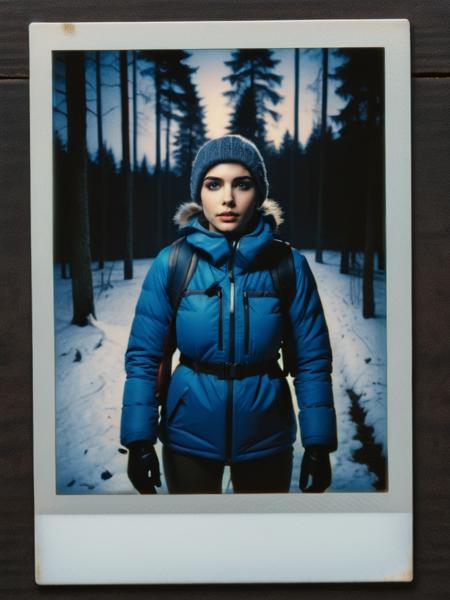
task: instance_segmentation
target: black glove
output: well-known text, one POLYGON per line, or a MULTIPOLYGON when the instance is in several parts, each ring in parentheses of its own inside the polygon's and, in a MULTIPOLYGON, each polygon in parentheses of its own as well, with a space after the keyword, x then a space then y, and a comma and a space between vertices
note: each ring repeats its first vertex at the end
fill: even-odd
POLYGON ((311 446, 306 448, 303 456, 300 473, 299 486, 302 492, 315 492, 320 493, 324 491, 331 483, 332 476, 329 455, 329 451, 326 446, 311 446), (311 485, 307 487, 310 475, 312 479, 311 485))
POLYGON ((133 485, 140 494, 156 494, 155 486, 161 488, 160 470, 159 461, 153 445, 147 441, 138 441, 128 444, 129 454, 127 474, 130 480, 133 485))

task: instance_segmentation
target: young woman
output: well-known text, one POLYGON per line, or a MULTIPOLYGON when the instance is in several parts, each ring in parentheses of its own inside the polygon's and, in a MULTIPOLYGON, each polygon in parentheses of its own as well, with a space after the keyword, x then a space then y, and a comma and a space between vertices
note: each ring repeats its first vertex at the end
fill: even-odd
POLYGON ((192 166, 191 185, 192 202, 182 204, 174 218, 185 239, 197 252, 198 263, 181 299, 176 315, 177 346, 181 353, 181 362, 172 375, 166 401, 160 415, 155 397, 156 378, 172 316, 167 287, 171 246, 164 248, 155 259, 144 282, 132 326, 126 357, 127 380, 125 386, 120 440, 129 450, 128 477, 140 493, 155 493, 155 486, 160 486, 160 469, 154 446, 158 437, 162 441, 165 479, 170 493, 221 493, 224 467, 229 464, 234 492, 288 492, 291 480, 293 445, 296 438, 296 421, 288 384, 277 362, 286 320, 293 339, 295 387, 299 408, 299 421, 304 451, 299 485, 303 491, 322 492, 332 483, 329 452, 336 449, 336 424, 331 385, 331 353, 326 323, 314 280, 305 258, 293 247, 292 252, 295 269, 295 293, 286 315, 282 309, 280 297, 274 287, 271 273, 260 258, 273 241, 273 234, 281 220, 281 208, 273 201, 267 199, 268 187, 266 168, 261 154, 253 143, 238 135, 228 135, 206 143, 199 151, 192 166))

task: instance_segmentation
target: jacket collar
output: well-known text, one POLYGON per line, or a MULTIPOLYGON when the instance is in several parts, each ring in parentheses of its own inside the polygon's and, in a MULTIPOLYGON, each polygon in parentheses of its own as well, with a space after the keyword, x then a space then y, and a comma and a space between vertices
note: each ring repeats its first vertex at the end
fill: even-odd
MULTIPOLYGON (((232 246, 228 238, 222 233, 211 231, 204 226, 199 218, 202 214, 201 208, 197 203, 189 202, 181 205, 175 214, 174 221, 180 228, 179 234, 186 236, 187 241, 193 246, 208 255, 213 264, 220 265, 226 262, 232 251, 232 246)), ((267 199, 256 212, 254 228, 239 239, 235 256, 235 266, 238 271, 243 271, 247 270, 261 250, 272 240, 274 231, 283 222, 281 206, 273 200, 267 199)))

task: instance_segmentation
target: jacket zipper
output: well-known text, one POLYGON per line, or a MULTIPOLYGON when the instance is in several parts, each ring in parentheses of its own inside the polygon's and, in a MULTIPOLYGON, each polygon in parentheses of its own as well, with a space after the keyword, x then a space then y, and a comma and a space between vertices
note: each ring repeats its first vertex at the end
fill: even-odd
POLYGON ((223 317, 222 296, 222 289, 219 287, 217 291, 218 296, 219 308, 219 334, 218 347, 219 351, 223 351, 223 317))
MULTIPOLYGON (((235 254, 240 243, 236 239, 233 243, 227 270, 230 283, 230 332, 229 361, 232 365, 235 360, 235 283, 233 269, 233 265, 235 254)), ((233 404, 233 379, 227 379, 227 396, 226 419, 226 462, 231 463, 232 445, 233 404)))
POLYGON ((244 305, 244 350, 245 354, 249 354, 249 307, 248 292, 244 291, 243 295, 244 305))

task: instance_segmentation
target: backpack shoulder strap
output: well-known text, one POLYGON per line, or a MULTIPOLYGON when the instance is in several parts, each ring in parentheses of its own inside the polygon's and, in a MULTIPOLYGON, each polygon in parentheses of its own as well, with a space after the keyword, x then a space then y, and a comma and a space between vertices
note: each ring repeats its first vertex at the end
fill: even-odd
POLYGON ((283 240, 274 238, 270 248, 270 260, 269 267, 274 287, 280 297, 283 312, 287 312, 294 298, 296 290, 296 281, 294 260, 293 259, 291 245, 287 242, 283 240))
POLYGON ((167 285, 167 293, 174 312, 175 313, 181 300, 184 291, 189 283, 196 268, 198 260, 197 254, 194 248, 187 242, 185 237, 182 237, 173 242, 169 256, 169 269, 167 285))
POLYGON ((162 359, 158 370, 155 396, 159 404, 163 405, 166 398, 171 377, 172 367, 172 358, 173 354, 176 349, 176 313, 183 294, 195 270, 197 263, 197 254, 192 246, 187 242, 185 237, 182 237, 173 242, 169 253, 168 266, 168 276, 166 288, 170 303, 173 310, 168 332, 164 343, 162 359))
POLYGON ((284 323, 282 345, 281 349, 283 358, 283 372, 286 377, 289 373, 294 376, 296 363, 294 345, 292 337, 292 329, 290 326, 288 318, 288 312, 296 292, 296 277, 295 268, 291 245, 287 242, 283 240, 274 238, 273 242, 269 247, 267 268, 269 269, 274 287, 280 299, 281 309, 284 323))

